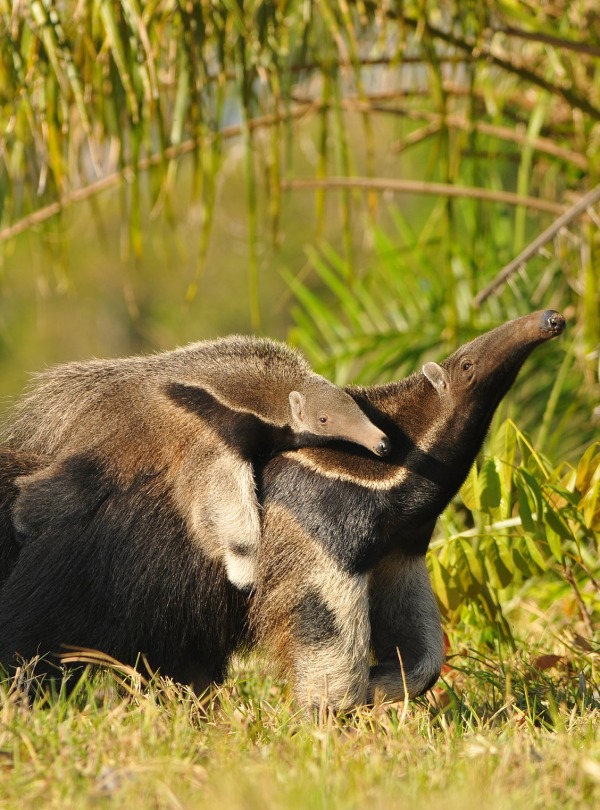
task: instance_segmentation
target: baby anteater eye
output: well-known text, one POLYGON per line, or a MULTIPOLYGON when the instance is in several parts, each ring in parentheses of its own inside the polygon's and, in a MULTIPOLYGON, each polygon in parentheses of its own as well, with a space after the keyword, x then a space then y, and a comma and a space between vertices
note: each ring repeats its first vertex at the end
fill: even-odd
POLYGON ((319 422, 322 424, 326 424, 328 421, 328 417, 325 415, 321 415, 317 418, 319 418, 319 422))

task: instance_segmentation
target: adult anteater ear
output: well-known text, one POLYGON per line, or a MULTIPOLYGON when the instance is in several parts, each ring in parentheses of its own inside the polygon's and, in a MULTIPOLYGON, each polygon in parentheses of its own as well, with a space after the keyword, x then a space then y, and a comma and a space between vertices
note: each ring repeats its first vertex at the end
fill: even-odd
POLYGON ((302 423, 304 420, 304 412, 306 401, 306 397, 297 391, 291 391, 289 395, 289 399, 292 415, 293 418, 298 422, 302 423))
POLYGON ((422 371, 424 375, 431 383, 437 391, 441 393, 446 391, 449 389, 450 381, 449 376, 446 370, 435 362, 429 362, 423 365, 422 371))

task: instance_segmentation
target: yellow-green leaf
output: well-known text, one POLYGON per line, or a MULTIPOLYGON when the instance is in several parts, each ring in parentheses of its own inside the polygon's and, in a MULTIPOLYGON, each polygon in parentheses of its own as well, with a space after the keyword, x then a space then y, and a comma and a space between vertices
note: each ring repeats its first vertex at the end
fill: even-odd
POLYGON ((561 516, 558 510, 553 509, 546 505, 544 516, 544 520, 547 526, 551 528, 559 537, 565 540, 573 540, 574 538, 571 531, 561 516))
POLYGON ((476 511, 480 509, 480 503, 477 482, 478 473, 477 470, 477 466, 474 464, 471 468, 467 477, 463 485, 460 490, 460 496, 465 506, 472 511, 476 511))
POLYGON ((447 611, 452 611, 457 609, 461 602, 461 595, 458 590, 453 584, 449 573, 435 555, 430 555, 430 563, 432 574, 432 581, 434 593, 441 604, 447 611))
POLYGON ((533 532, 535 529, 535 523, 533 519, 530 501, 526 489, 519 479, 515 479, 515 483, 517 494, 519 510, 519 514, 523 528, 529 532, 533 532))
POLYGON ((497 508, 500 504, 501 500, 501 485, 499 476, 493 459, 487 459, 483 464, 478 477, 478 487, 480 504, 482 509, 486 511, 497 508))
POLYGON ((495 541, 491 540, 486 548, 486 552, 485 563, 491 585, 497 589, 505 588, 513 580, 513 574, 506 566, 501 556, 497 545, 495 541))
POLYGON ((546 537, 550 550, 557 561, 562 564, 563 560, 562 538, 550 525, 546 525, 546 537))
POLYGON ((594 478, 580 502, 579 507, 583 514, 583 519, 585 526, 594 531, 600 531, 600 467, 597 466, 594 478))
POLYGON ((592 483, 593 478, 600 465, 600 442, 594 442, 584 453, 578 465, 575 487, 584 497, 592 483))
POLYGON ((548 566, 535 539, 530 535, 525 535, 524 539, 527 551, 533 563, 537 566, 540 571, 545 571, 548 566))
POLYGON ((459 539, 458 544, 464 555, 466 562, 473 577, 481 586, 484 582, 485 574, 482 562, 478 554, 468 540, 464 539, 459 539))

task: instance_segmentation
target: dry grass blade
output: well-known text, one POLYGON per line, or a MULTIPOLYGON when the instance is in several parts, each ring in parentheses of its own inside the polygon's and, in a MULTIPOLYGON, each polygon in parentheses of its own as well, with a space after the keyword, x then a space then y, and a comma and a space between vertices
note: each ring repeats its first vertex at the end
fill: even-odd
MULTIPOLYGON (((75 664, 87 664, 102 667, 111 671, 120 685, 133 695, 139 693, 139 689, 148 686, 149 682, 137 669, 121 662, 106 653, 98 650, 68 645, 64 645, 66 652, 60 654, 59 659, 62 664, 70 665, 75 664), (126 676, 129 682, 124 681, 121 675, 126 676), (130 683, 135 684, 136 689, 132 690, 130 683)), ((147 662, 143 657, 144 665, 148 672, 152 672, 147 662)))

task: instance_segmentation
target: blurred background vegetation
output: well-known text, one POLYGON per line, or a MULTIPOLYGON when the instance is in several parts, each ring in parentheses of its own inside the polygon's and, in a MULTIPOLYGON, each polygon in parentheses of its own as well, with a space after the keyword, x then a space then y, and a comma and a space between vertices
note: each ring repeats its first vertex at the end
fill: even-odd
POLYGON ((508 617, 546 615, 572 639, 592 639, 598 617, 598 531, 600 527, 599 379, 600 319, 600 208, 591 204, 488 295, 497 274, 534 239, 600 183, 600 14, 596 0, 407 0, 318 0, 151 0, 0 0, 0 395, 17 394, 30 372, 52 362, 160 349, 237 330, 291 339, 320 371, 338 382, 374 383, 400 378, 492 326, 540 307, 559 309, 569 320, 566 336, 536 351, 498 415, 482 460, 441 522, 430 565, 448 628, 473 628, 480 639, 512 638, 508 617))

